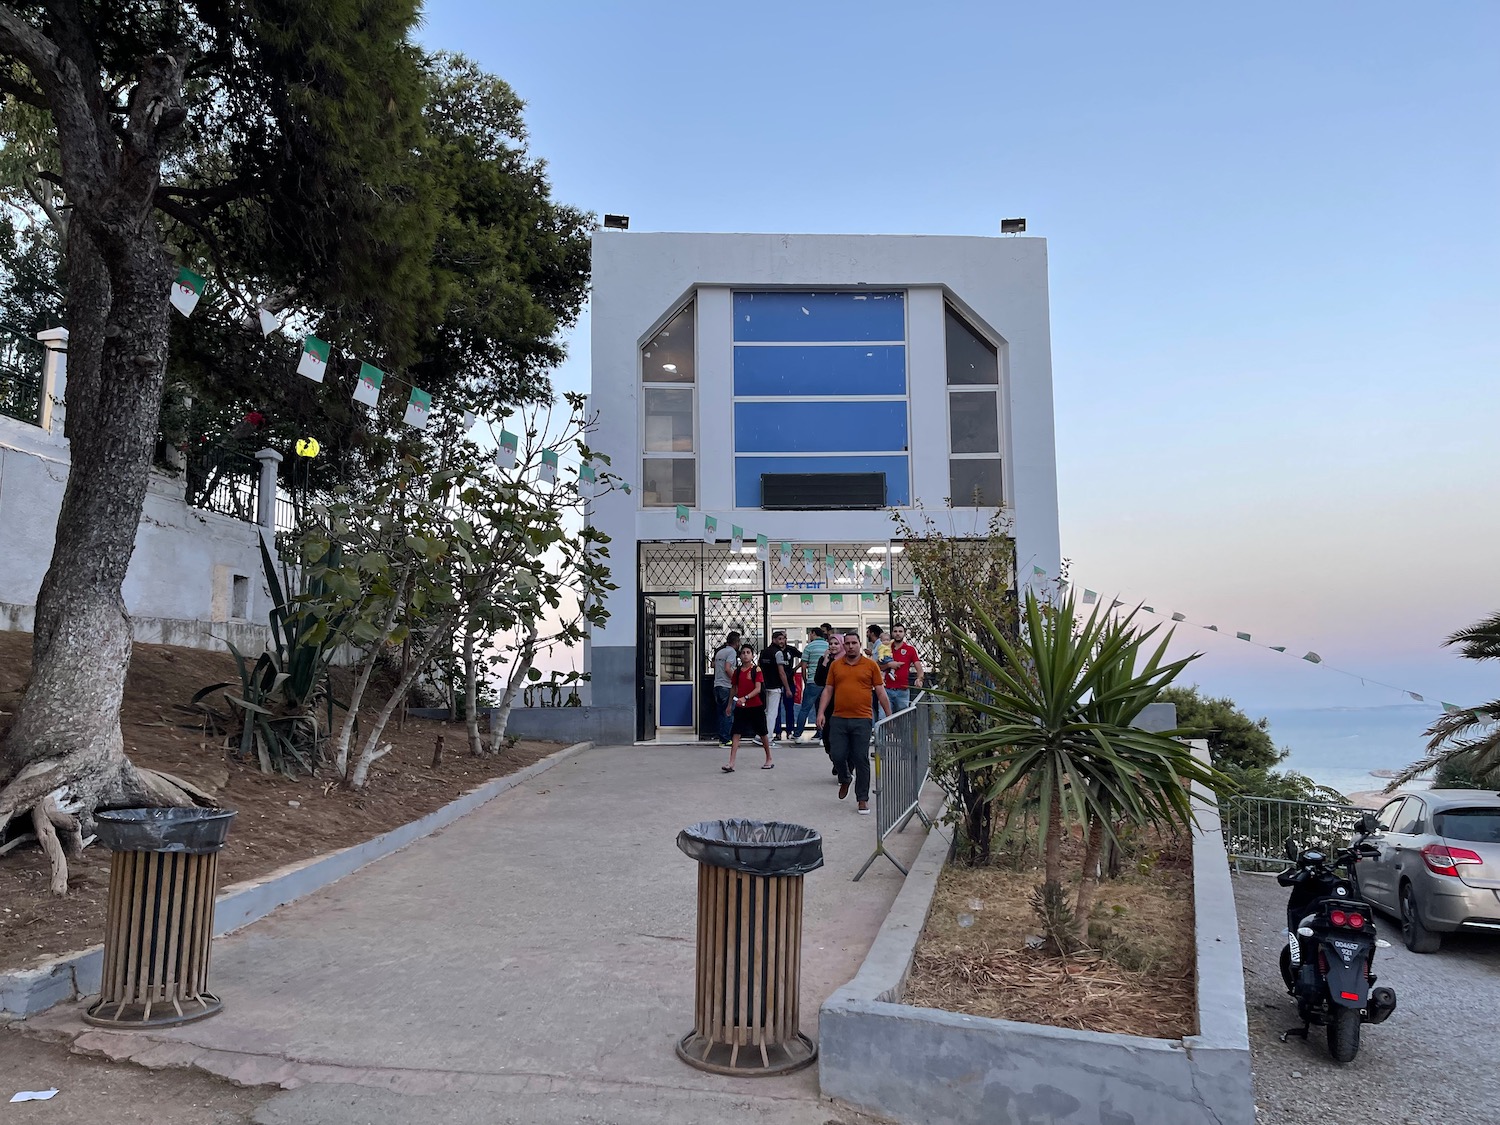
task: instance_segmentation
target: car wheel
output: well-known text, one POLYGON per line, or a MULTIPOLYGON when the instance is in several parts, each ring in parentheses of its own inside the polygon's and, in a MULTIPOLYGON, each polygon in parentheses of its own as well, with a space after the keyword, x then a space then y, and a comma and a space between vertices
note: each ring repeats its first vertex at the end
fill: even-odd
POLYGON ((1402 935, 1407 948, 1412 952, 1425 954, 1438 952, 1441 947, 1442 935, 1429 930, 1423 925, 1410 884, 1403 884, 1400 893, 1402 935))

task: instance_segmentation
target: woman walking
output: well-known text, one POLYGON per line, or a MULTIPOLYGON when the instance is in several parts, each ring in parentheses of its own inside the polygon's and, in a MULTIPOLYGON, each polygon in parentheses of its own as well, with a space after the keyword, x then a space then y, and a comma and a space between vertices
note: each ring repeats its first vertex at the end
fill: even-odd
POLYGON ((733 694, 725 713, 733 715, 733 732, 728 764, 721 767, 721 772, 733 773, 741 736, 747 736, 760 739, 766 757, 762 769, 774 768, 768 731, 763 678, 753 646, 746 644, 740 648, 740 662, 733 675, 733 694))

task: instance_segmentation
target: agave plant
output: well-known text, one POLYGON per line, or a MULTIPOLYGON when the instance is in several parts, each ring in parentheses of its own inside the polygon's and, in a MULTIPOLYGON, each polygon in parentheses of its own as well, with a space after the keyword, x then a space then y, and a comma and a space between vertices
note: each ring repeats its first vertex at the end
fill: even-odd
POLYGON ((321 746, 333 724, 334 700, 328 670, 341 635, 337 628, 323 628, 314 633, 290 599, 264 540, 259 547, 272 604, 269 619, 273 647, 266 649, 253 664, 230 642, 241 683, 223 682, 206 686, 192 697, 190 708, 207 713, 231 729, 238 723, 238 754, 245 759, 254 754, 263 773, 281 772, 292 777, 298 767, 309 774, 321 763, 321 746), (212 708, 207 701, 219 692, 230 710, 227 715, 212 708))
POLYGON ((980 681, 968 695, 942 694, 974 711, 985 723, 980 731, 952 736, 950 748, 966 770, 991 770, 986 799, 996 799, 1021 787, 1036 804, 1046 883, 1061 884, 1061 845, 1066 833, 1081 826, 1088 841, 1086 868, 1074 917, 1086 926, 1103 841, 1114 840, 1119 823, 1188 828, 1192 822, 1189 786, 1219 787, 1227 780, 1196 759, 1175 730, 1156 734, 1130 725, 1197 655, 1171 662, 1165 657, 1171 633, 1147 654, 1146 645, 1158 627, 1142 631, 1134 626, 1134 613, 1116 617, 1098 607, 1080 624, 1074 597, 1068 594, 1059 605, 1045 605, 1028 591, 1020 639, 1012 639, 980 609, 975 610, 986 636, 961 638, 980 681))

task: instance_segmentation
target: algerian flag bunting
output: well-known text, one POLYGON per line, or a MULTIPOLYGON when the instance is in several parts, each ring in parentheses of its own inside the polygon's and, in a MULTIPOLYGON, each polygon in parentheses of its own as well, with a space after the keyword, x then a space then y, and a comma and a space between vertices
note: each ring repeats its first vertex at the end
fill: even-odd
POLYGON ((477 417, 474 411, 470 410, 463 411, 462 429, 466 432, 473 427, 477 417))
POLYGON ((408 426, 419 429, 424 429, 430 416, 431 406, 431 395, 427 392, 413 388, 403 418, 404 423, 408 426))
POLYGON ((552 449, 542 449, 541 454, 541 462, 538 468, 537 480, 551 482, 556 481, 558 473, 559 459, 558 453, 552 449))
POLYGON ((814 596, 810 594, 804 594, 800 596, 800 603, 803 610, 812 610, 814 603, 814 596))
POLYGON ((755 536, 757 557, 763 562, 769 561, 769 541, 767 536, 758 534, 755 536))
POLYGON ((1185 622, 1185 615, 1179 612, 1174 612, 1171 616, 1171 620, 1174 622, 1185 622))
POLYGON ((1282 653, 1286 653, 1286 646, 1270 646, 1272 651, 1276 651, 1282 653))
POLYGON ((702 534, 703 541, 709 545, 714 545, 717 541, 717 532, 718 522, 716 517, 708 515, 704 515, 704 520, 702 534))
POLYGON ((693 607, 693 596, 691 592, 686 590, 678 591, 678 600, 679 608, 683 610, 691 610, 693 607))
POLYGON ((824 562, 826 583, 831 587, 835 581, 835 561, 832 555, 825 555, 824 562))
POLYGON ((789 568, 791 563, 791 556, 793 548, 792 543, 783 541, 780 545, 780 565, 784 568, 789 568))
POLYGON ((305 338, 302 354, 295 372, 319 383, 323 383, 330 352, 329 343, 310 335, 305 338))
POLYGON ((176 278, 169 295, 170 304, 186 317, 191 316, 202 294, 205 284, 204 277, 184 267, 179 267, 176 278))
POLYGON ((353 400, 373 408, 377 404, 385 373, 367 362, 362 362, 353 396, 353 400))
POLYGON ((1310 651, 1301 658, 1304 660, 1316 664, 1321 663, 1322 659, 1320 655, 1312 651, 1310 651))
POLYGON ((1096 591, 1085 589, 1083 599, 1083 604, 1089 605, 1097 603, 1098 595, 1096 591))
POLYGON ((1246 632, 1237 632, 1236 635, 1237 639, 1248 642, 1251 641, 1251 634, 1246 632))
POLYGON ((804 548, 802 553, 804 574, 811 577, 814 573, 814 551, 810 548, 804 548))
POLYGON ((257 312, 263 336, 268 336, 278 328, 281 322, 280 317, 264 308, 259 308, 257 312))
POLYGON ((687 506, 678 504, 675 508, 675 525, 678 531, 687 532, 689 525, 689 510, 687 506))
POLYGON ((734 553, 738 554, 743 546, 744 533, 742 528, 737 525, 731 525, 731 548, 734 553))
POLYGON ((830 594, 830 606, 833 611, 842 611, 844 602, 843 595, 838 593, 830 594))
POLYGON ((503 470, 514 468, 518 460, 518 435, 502 429, 495 457, 496 466, 503 470))
POLYGON ((1408 691, 1407 693, 1414 701, 1421 702, 1425 702, 1424 696, 1414 692, 1408 691))
POLYGON ((592 498, 595 494, 597 482, 597 472, 592 464, 587 462, 580 465, 579 472, 579 490, 581 495, 592 498))

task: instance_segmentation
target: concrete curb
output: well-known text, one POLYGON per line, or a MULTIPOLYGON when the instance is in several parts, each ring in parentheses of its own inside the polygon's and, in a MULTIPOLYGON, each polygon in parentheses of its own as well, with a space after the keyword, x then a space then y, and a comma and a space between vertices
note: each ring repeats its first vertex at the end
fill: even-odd
MULTIPOLYGON (((594 747, 592 742, 578 742, 512 774, 490 780, 427 815, 354 846, 289 865, 261 877, 222 889, 215 905, 215 936, 227 933, 259 920, 280 906, 300 899, 446 826, 494 798, 562 762, 594 747)), ((102 967, 102 945, 49 960, 36 968, 0 973, 0 1016, 20 1017, 35 1014, 59 1003, 98 992, 102 967)))
POLYGON ((958 1125, 976 1125, 1034 1119, 1180 1123, 1184 1125, 1253 1125, 1255 1118, 1240 947, 1227 861, 1215 802, 1195 799, 1194 876, 1198 1034, 1175 1040, 1076 1031, 904 1005, 900 1001, 948 848, 943 838, 927 840, 857 975, 822 1004, 819 1021, 821 1092, 860 1110, 903 1122, 945 1121, 958 1125))

